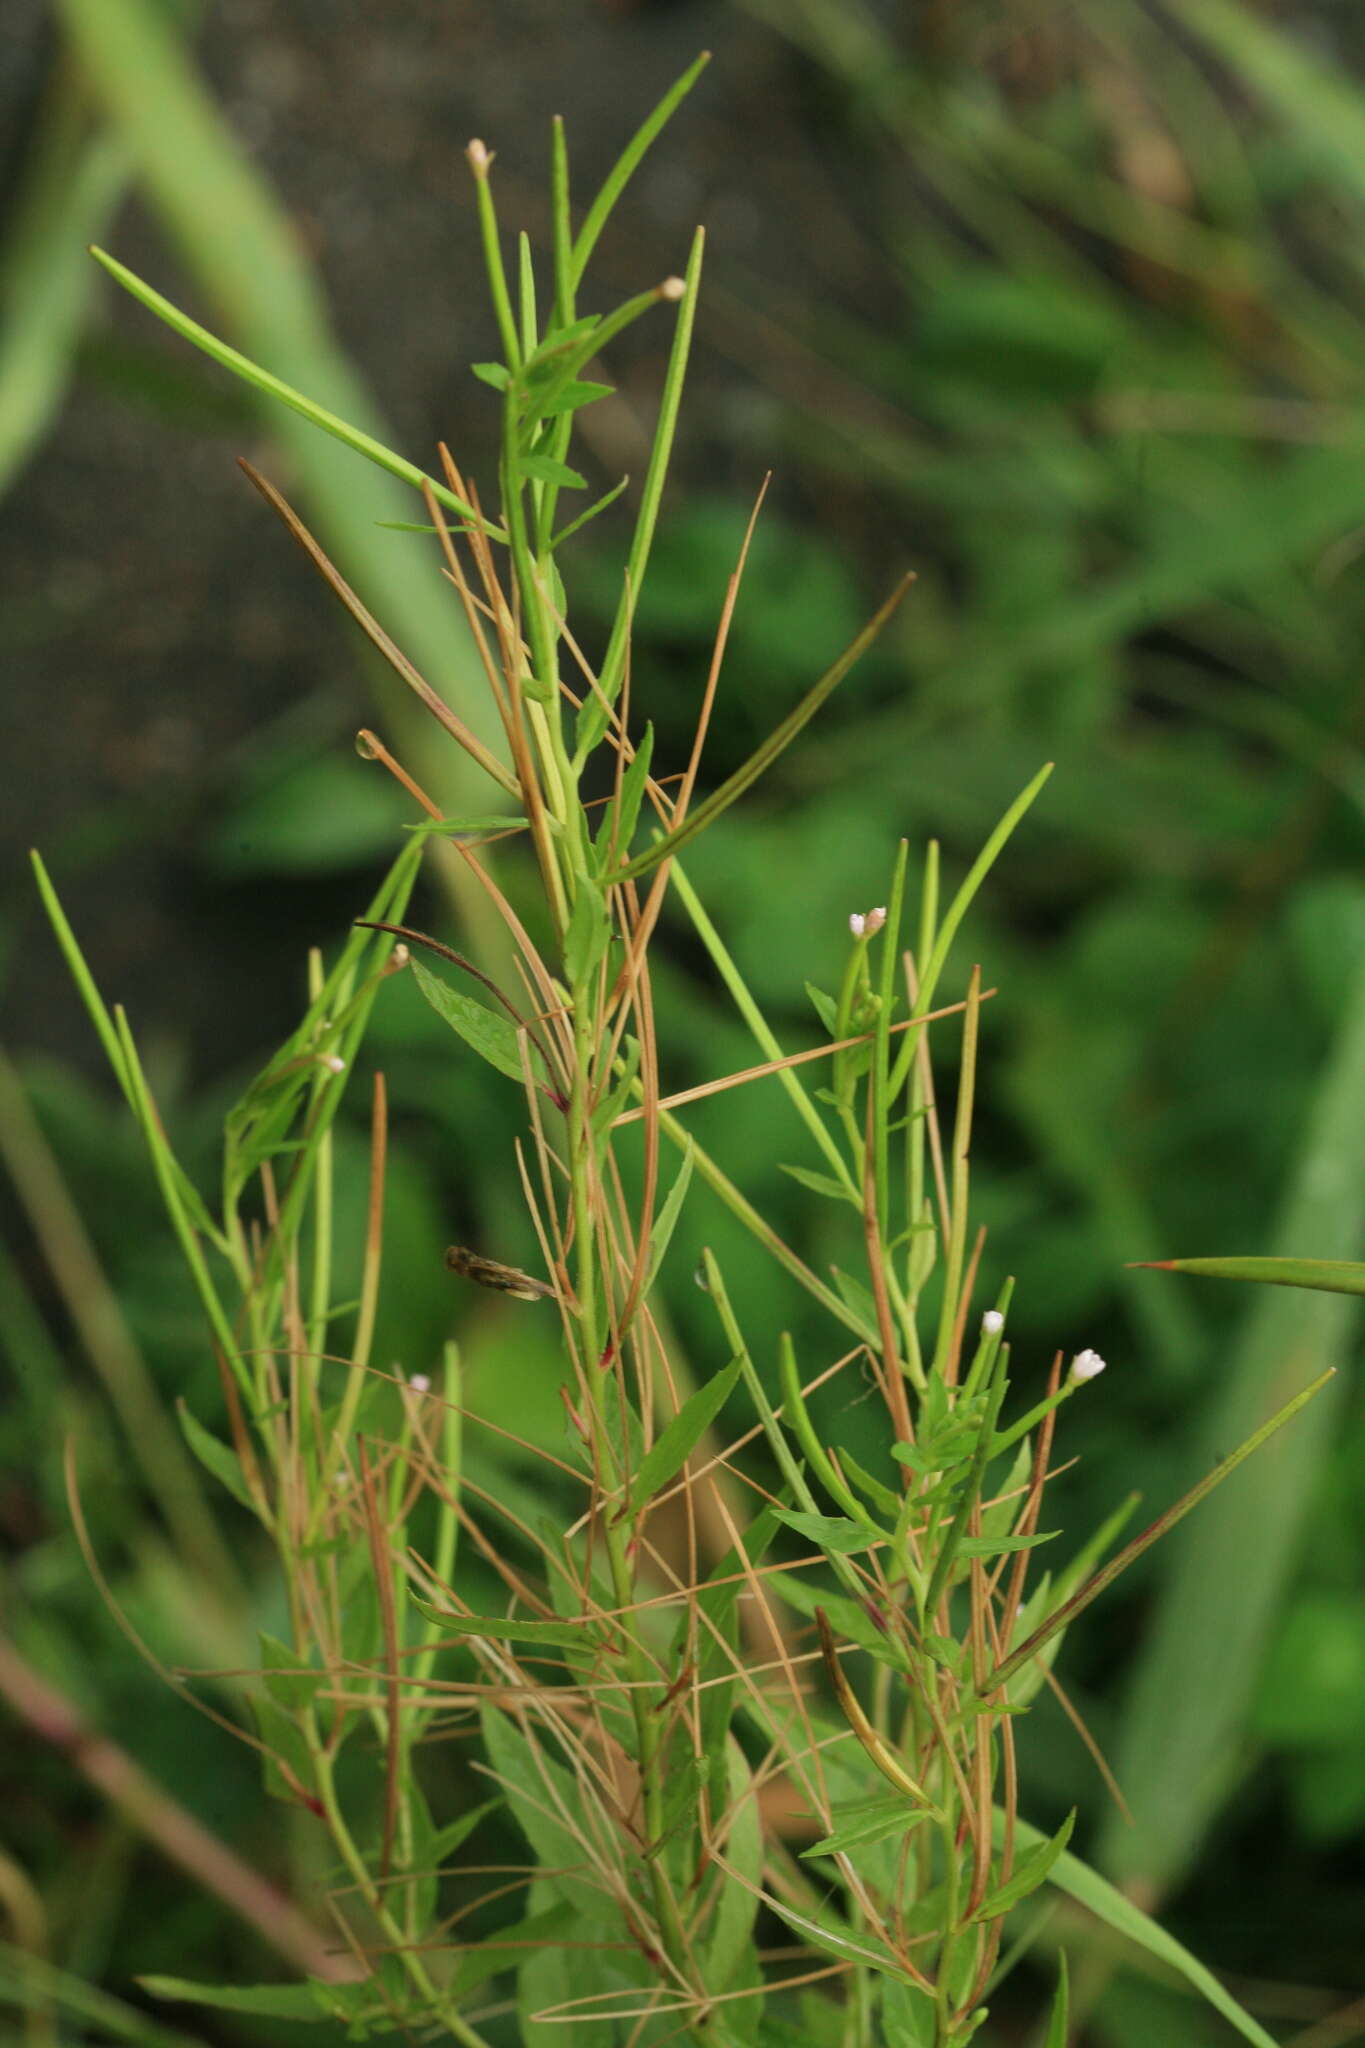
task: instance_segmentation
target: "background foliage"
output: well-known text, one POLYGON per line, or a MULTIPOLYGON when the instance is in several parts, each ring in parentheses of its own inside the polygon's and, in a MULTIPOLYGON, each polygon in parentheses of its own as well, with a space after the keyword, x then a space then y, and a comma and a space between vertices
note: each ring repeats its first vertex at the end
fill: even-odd
MULTIPOLYGON (((725 577, 762 470, 775 466, 706 765, 717 781, 790 704, 907 562, 921 581, 887 639, 746 815, 690 864, 752 986, 795 1040, 813 1026, 801 981, 832 981, 849 909, 865 907, 895 838, 939 835, 954 874, 1041 757, 1059 763, 1042 804, 977 910, 975 952, 1002 995, 987 1009, 975 1184, 990 1229, 985 1286, 1015 1272, 1015 1359, 1093 1344, 1112 1361, 1070 1489, 1079 1525, 1132 1485, 1160 1504, 1233 1437, 1237 1410, 1291 1344, 1354 1365, 1352 1305, 1243 1296, 1125 1271, 1125 1261, 1186 1251, 1359 1254, 1365 701, 1359 689, 1365 526, 1360 23, 1325 3, 1282 18, 1229 0, 1072 13, 1023 5, 916 10, 841 4, 406 8, 155 7, 150 0, 62 0, 5 10, 9 196, 0 261, 0 633, 5 644, 3 946, 8 1249, 0 1266, 5 1625, 28 1657, 264 1868, 274 1825, 249 1756, 186 1713, 117 1633, 71 1540, 59 1447, 75 1431, 93 1538, 125 1610, 171 1662, 221 1663, 173 1473, 148 1414, 176 1396, 209 1417, 219 1397, 127 1118, 113 1107, 34 905, 20 849, 39 838, 98 967, 157 1050, 156 1089, 189 1153, 298 1007, 305 945, 334 938, 367 895, 397 814, 348 745, 362 721, 402 735, 402 715, 241 486, 231 458, 245 449, 286 482, 347 573, 453 691, 465 652, 421 545, 373 523, 413 514, 407 494, 240 393, 99 284, 83 245, 101 239, 288 379, 356 418, 382 405, 416 459, 442 434, 476 475, 492 466, 492 410, 460 366, 491 351, 471 289, 476 231, 457 160, 470 133, 485 134, 533 232, 548 115, 565 112, 590 181, 664 82, 704 43, 717 59, 602 255, 626 290, 680 265, 693 218, 708 222, 710 271, 674 486, 639 627, 666 752, 687 733, 725 577)), ((1109 1867, 1168 1897, 1173 1926, 1304 2046, 1353 2038, 1322 2018, 1361 1993, 1364 1414, 1348 1371, 1335 1408, 1091 1618, 1066 1651, 1074 1695, 1125 1784, 1138 1824, 1120 1829, 1062 1716, 1030 1746, 1039 1819, 1078 1803, 1109 1867)), ((20 1941, 119 1989, 139 1970, 228 1976, 249 1942, 77 1783, 61 1756, 24 1737, 8 1744, 6 1906, 20 1941)), ((394 1109, 390 1270, 379 1351, 420 1370, 455 1315, 439 1252, 453 1235, 529 1258, 504 1110, 400 982, 375 1038, 394 1109)), ((665 1063, 676 1087, 747 1062, 748 1044, 681 930, 668 947, 665 1063)), ((792 1142, 760 1090, 729 1097, 715 1124, 811 1264, 841 1249, 780 1168, 792 1142)), ((596 410, 602 487, 638 463, 659 368, 646 335, 615 363, 623 396, 596 410)), ((504 1372, 505 1319, 462 1307, 460 1332, 485 1393, 557 1430, 551 1372, 504 1372)), ((1160 1986, 1122 1979, 1094 2019, 1096 2040, 1218 2039, 1160 1986)), ((750 1318, 779 1328, 796 1312, 779 1277, 699 1212, 750 1318)), ((673 1305, 681 1340, 704 1363, 712 1340, 700 1296, 673 1305)), ((231 1563, 271 1628, 242 1525, 231 1563)), ((278 2040, 281 2029, 219 2018, 222 2041, 278 2040)), ((607 583, 585 535, 580 605, 607 583)))

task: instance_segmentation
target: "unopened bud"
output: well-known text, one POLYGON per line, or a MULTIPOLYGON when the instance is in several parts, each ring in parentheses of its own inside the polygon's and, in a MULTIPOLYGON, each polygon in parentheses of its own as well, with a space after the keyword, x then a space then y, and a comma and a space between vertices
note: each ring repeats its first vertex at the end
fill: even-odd
POLYGON ((431 1383, 429 1376, 423 1373, 414 1373, 409 1376, 407 1384, 413 1393, 420 1394, 425 1394, 430 1391, 431 1383))
POLYGON ((685 280, 677 276, 671 276, 662 282, 658 289, 660 298, 666 301, 675 302, 680 300, 684 296, 686 289, 685 280))
POLYGON ((850 930, 856 938, 869 938, 881 930, 886 920, 886 910, 884 905, 873 909, 866 913, 851 913, 848 920, 850 930))
POLYGON ((1094 1349, 1086 1348, 1074 1356, 1070 1368, 1070 1377, 1079 1382, 1089 1381, 1099 1376, 1106 1368, 1106 1362, 1094 1349))
POLYGON ((485 177, 493 159, 493 155, 482 140, 472 139, 467 146, 466 153, 467 160, 476 177, 481 179, 485 177))
POLYGON ((996 1336, 1003 1329, 1005 1319, 1003 1313, 996 1309, 989 1309, 983 1313, 981 1327, 983 1336, 996 1336))

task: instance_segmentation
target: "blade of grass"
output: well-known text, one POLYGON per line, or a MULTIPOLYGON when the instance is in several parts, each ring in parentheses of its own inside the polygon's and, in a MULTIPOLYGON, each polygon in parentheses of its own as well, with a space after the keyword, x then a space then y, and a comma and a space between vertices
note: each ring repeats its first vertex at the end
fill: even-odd
MULTIPOLYGON (((1117 1932, 1180 1975, 1255 2048, 1277 2048, 1272 2036, 1241 2007, 1215 1976, 1180 1943, 1082 1859, 1065 1851, 1049 1873, 1048 1883, 1069 1896, 1117 1932)), ((1026 1852, 1039 1846, 1047 1839, 1044 1833, 1020 1818, 1014 1822, 1019 1847, 1026 1852)), ((992 1827, 997 1844, 1003 1839, 1004 1817, 997 1809, 992 1827)))
MULTIPOLYGON (((94 92, 131 157, 144 192, 201 290, 243 352, 381 449, 389 438, 364 388, 335 339, 319 286, 292 223, 236 141, 174 34, 147 0, 57 0, 57 15, 94 92)), ((480 693, 461 688, 461 676, 474 673, 473 649, 462 622, 453 617, 435 562, 402 543, 376 549, 375 521, 400 518, 410 505, 398 485, 295 413, 262 393, 268 423, 291 457, 312 522, 343 569, 363 584, 378 614, 400 619, 416 665, 447 695, 486 742, 494 741, 491 708, 480 693)), ((475 782, 471 771, 449 748, 433 746, 427 721, 401 702, 395 709, 403 750, 422 764, 422 781, 438 790, 445 812, 468 808, 475 782)))
POLYGON ((742 766, 689 814, 684 823, 608 877, 613 884, 635 879, 669 858, 705 830, 749 788, 782 755, 874 641, 898 607, 915 578, 913 572, 905 575, 873 617, 786 718, 781 721, 742 766))
MULTIPOLYGON (((1155 1897, 1177 1880, 1195 1855, 1229 1788, 1269 1635, 1293 1562, 1307 1509, 1332 1440, 1345 1382, 1343 1376, 1252 1470, 1230 1483, 1166 1556, 1165 1579, 1130 1687, 1115 1765, 1136 1819, 1132 1829, 1109 1823, 1099 1857, 1113 1875, 1155 1897)), ((1365 1228, 1365 1188, 1359 1169, 1359 1132, 1365 1116, 1365 972, 1355 981, 1330 1064, 1321 1081, 1276 1237, 1283 1245, 1318 1245, 1328 1257, 1357 1251, 1365 1228)), ((1224 1451, 1307 1377, 1345 1360, 1354 1326, 1345 1298, 1273 1288, 1256 1297, 1247 1317, 1229 1378, 1203 1430, 1204 1458, 1224 1451)))
POLYGON ((1302 134, 1318 157, 1330 158, 1335 175, 1365 199, 1365 101, 1350 75, 1317 58, 1303 38, 1277 30, 1250 9, 1221 0, 1187 0, 1181 11, 1182 26, 1203 42, 1246 81, 1285 120, 1302 134))
POLYGON ((30 155, 15 181, 0 264, 0 494, 5 491, 45 436, 66 390, 94 285, 84 246, 102 230, 118 202, 129 172, 126 151, 115 137, 90 125, 88 93, 67 62, 59 60, 49 81, 35 127, 30 155))

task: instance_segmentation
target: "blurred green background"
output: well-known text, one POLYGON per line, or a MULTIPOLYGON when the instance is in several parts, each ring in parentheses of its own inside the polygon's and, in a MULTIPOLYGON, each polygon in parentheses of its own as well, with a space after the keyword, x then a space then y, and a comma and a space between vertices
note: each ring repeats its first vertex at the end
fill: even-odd
MULTIPOLYGON (((364 901, 403 815, 350 744, 372 722, 433 785, 449 772, 235 469, 245 452, 279 483, 430 679, 464 707, 474 668, 423 543, 374 522, 421 515, 403 490, 256 401, 113 290, 83 252, 96 239, 247 353, 426 464, 439 437, 492 490, 496 417, 467 363, 492 353, 463 147, 477 133, 495 150, 502 219, 544 241, 549 117, 564 114, 580 194, 699 47, 715 60, 632 188, 598 261, 603 303, 681 268, 695 220, 709 229, 696 359, 633 675, 666 768, 680 767, 727 574, 763 472, 776 472, 741 602, 704 773, 717 781, 800 694, 907 565, 920 581, 888 635, 791 758, 688 864, 726 939, 793 1048, 819 1034, 801 984, 838 975, 849 912, 882 901, 896 839, 939 837, 953 878, 1042 759, 1058 770, 980 902, 954 964, 1000 987, 985 1021, 976 1176, 987 1296, 1013 1272, 1015 1378, 1032 1388, 1056 1348, 1098 1347, 1112 1371, 1066 1419, 1079 1464, 1057 1491, 1077 1538, 1131 1487, 1156 1509, 1204 1469, 1290 1364, 1343 1366, 1329 1400, 1086 1620, 1062 1661, 1069 1692, 1125 1784, 1135 1825, 1122 1827, 1061 1710, 1040 1707, 1024 1743, 1028 1810, 1044 1825, 1078 1802, 1089 1853, 1152 1899, 1280 2039, 1323 2048, 1365 2036, 1365 1431, 1355 1305, 1309 1296, 1265 1299, 1124 1270, 1126 1261, 1184 1253, 1363 1254, 1365 1219, 1365 15, 1344 4, 875 4, 871 1, 227 0, 6 0, 0 19, 0 775, 2 1626, 20 1652, 263 1870, 318 1869, 305 1815, 283 1831, 251 1760, 149 1673, 107 1612, 70 1533, 60 1447, 73 1434, 93 1537, 120 1604, 168 1663, 226 1669, 243 1625, 280 1626, 246 1518, 224 1510, 230 1568, 186 1511, 147 1410, 182 1395, 210 1422, 221 1398, 147 1171, 35 903, 24 849, 40 844, 106 994, 128 1003, 164 1113, 210 1185, 217 1118, 301 1007, 306 946, 333 945, 364 901)), ((254 1940, 108 1812, 59 1752, 8 1720, 0 1777, 0 1910, 16 1943, 137 2003, 135 1972, 263 1975, 254 1940)), ((396 1105, 383 1354, 423 1371, 454 1315, 439 1250, 453 1236, 531 1256, 514 1170, 515 1096, 492 1095, 400 981, 371 1043, 396 1105)), ((852 1251, 780 1166, 808 1162, 772 1091, 749 1090, 695 1121, 817 1268, 852 1251)), ((711 1328, 685 1275, 703 1241, 733 1266, 746 1323, 826 1357, 829 1338, 703 1195, 679 1234, 678 1341, 706 1371, 711 1328)), ((679 1088, 755 1057, 692 940, 670 926, 658 968, 666 1079, 679 1088)), ((593 483, 641 473, 668 334, 645 322, 610 362, 619 395, 582 416, 593 483)), ((1127 1975, 1095 2007, 1087 2041, 1198 2044, 1231 2037, 1156 1981, 1127 1975)), ((575 630, 597 647, 628 530, 624 506, 580 542, 575 630)), ((460 1308, 457 1326, 494 1405, 506 1318, 460 1308)), ((551 1356, 529 1365, 523 1323, 511 1396, 553 1441, 551 1356)), ((279 2024, 214 2016, 204 2041, 275 2043, 279 2024)), ((1026 2040, 1032 1978, 999 2017, 999 2040, 1026 2040)), ((459 944, 443 898, 419 916, 459 944)))

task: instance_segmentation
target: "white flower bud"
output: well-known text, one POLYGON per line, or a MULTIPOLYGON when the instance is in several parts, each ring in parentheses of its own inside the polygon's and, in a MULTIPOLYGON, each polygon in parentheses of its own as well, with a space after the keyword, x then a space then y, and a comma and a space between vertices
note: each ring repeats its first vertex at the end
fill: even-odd
POLYGON ((1003 1329, 1005 1319, 1003 1313, 996 1309, 990 1309, 985 1311, 982 1317, 981 1329, 984 1336, 995 1336, 1003 1329))
POLYGON ((886 921, 886 906, 879 906, 868 912, 865 921, 865 932, 867 936, 873 935, 883 927, 886 921))
POLYGON ((864 936, 866 921, 865 916, 861 913, 851 913, 848 920, 849 928, 855 938, 860 938, 864 936))
POLYGON ((408 1379, 408 1386, 414 1393, 425 1394, 430 1391, 431 1383, 429 1376, 423 1373, 412 1373, 408 1379))
POLYGON ((1094 1349, 1086 1348, 1073 1357, 1069 1374, 1074 1381, 1083 1382, 1097 1378, 1106 1368, 1106 1362, 1094 1349))

